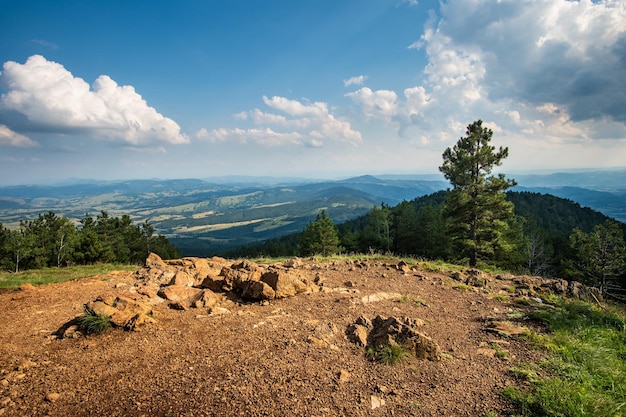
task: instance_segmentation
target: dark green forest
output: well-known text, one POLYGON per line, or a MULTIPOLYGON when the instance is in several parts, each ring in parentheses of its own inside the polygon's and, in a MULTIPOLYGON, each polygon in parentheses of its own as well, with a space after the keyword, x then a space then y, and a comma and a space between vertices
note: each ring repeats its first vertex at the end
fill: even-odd
POLYGON ((120 217, 110 217, 104 210, 94 218, 87 214, 77 226, 69 219, 49 211, 33 220, 21 221, 18 230, 9 230, 0 224, 0 269, 16 272, 21 270, 48 267, 56 267, 79 264, 112 263, 138 264, 143 263, 150 252, 156 253, 165 259, 179 258, 179 252, 163 235, 154 235, 154 228, 147 221, 139 225, 134 225, 128 215, 120 217))
MULTIPOLYGON (((571 237, 575 231, 585 234, 593 234, 598 227, 612 221, 607 216, 572 201, 546 194, 508 191, 505 198, 514 205, 515 214, 511 220, 507 239, 512 246, 512 250, 495 254, 489 262, 482 262, 479 266, 487 269, 495 267, 517 273, 556 277, 597 284, 581 262, 580 254, 572 244, 571 237)), ((393 207, 384 204, 372 208, 368 214, 335 226, 341 245, 340 249, 345 253, 380 253, 467 264, 467 259, 459 258, 458 253, 451 247, 443 212, 447 190, 410 200, 393 207)), ((304 233, 297 233, 266 241, 262 244, 238 248, 221 254, 230 257, 272 257, 308 255, 301 245, 304 233)), ((618 222, 611 222, 617 225, 622 236, 620 245, 624 246, 623 235, 626 225, 618 222)), ((622 271, 617 278, 624 287, 626 283, 622 271)))

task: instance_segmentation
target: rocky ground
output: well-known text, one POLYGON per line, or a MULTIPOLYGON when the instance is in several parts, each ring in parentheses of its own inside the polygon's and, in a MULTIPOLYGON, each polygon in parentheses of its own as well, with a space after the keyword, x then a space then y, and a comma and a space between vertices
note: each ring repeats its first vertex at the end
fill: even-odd
POLYGON ((217 259, 164 262, 156 259, 135 273, 119 272, 64 283, 1 293, 0 362, 0 415, 11 416, 483 416, 490 412, 505 416, 509 407, 499 394, 506 385, 520 385, 510 368, 537 359, 538 355, 517 333, 534 324, 523 321, 521 312, 531 307, 518 301, 528 300, 548 289, 571 293, 572 286, 560 281, 543 282, 535 278, 489 276, 476 272, 445 274, 425 271, 396 260, 332 261, 295 260, 274 267, 217 259), (391 318, 408 325, 411 340, 432 341, 437 351, 418 359, 415 348, 402 363, 390 365, 374 361, 365 353, 373 338, 354 330, 376 331, 366 327, 391 318), (110 311, 118 326, 100 334, 82 335, 71 320, 83 313, 86 302, 93 308, 117 308, 110 311), (189 295, 171 295, 186 286, 189 295), (141 313, 129 316, 133 302, 141 313))

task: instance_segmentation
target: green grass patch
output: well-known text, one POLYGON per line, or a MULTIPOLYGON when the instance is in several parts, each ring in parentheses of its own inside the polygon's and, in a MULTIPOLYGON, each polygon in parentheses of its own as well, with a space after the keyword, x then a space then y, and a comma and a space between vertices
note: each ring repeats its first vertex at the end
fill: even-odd
POLYGON ((110 317, 105 315, 100 315, 96 314, 91 310, 85 307, 85 313, 79 320, 79 328, 81 332, 87 335, 90 334, 97 334, 102 333, 111 328, 111 324, 110 317))
POLYGON ((626 414, 626 311, 621 306, 606 306, 602 308, 596 305, 580 301, 568 301, 553 299, 554 305, 540 308, 530 316, 547 325, 550 333, 532 338, 533 343, 539 346, 548 353, 546 360, 532 366, 514 370, 517 375, 531 382, 532 388, 526 392, 509 387, 502 393, 517 405, 521 416, 570 416, 574 417, 593 416, 616 416, 626 414))
POLYGON ((390 365, 396 364, 403 361, 408 357, 409 353, 405 347, 399 344, 393 345, 389 344, 381 347, 377 349, 373 347, 368 348, 367 352, 367 356, 372 359, 385 364, 390 365))
POLYGON ((473 290, 473 287, 469 285, 465 284, 454 284, 452 288, 456 290, 463 291, 468 291, 473 290))
POLYGON ((62 282, 102 274, 109 273, 116 270, 133 271, 138 269, 138 265, 108 264, 98 264, 94 265, 86 265, 57 268, 47 268, 21 271, 16 273, 0 272, 0 289, 16 289, 25 284, 31 284, 35 286, 62 282))

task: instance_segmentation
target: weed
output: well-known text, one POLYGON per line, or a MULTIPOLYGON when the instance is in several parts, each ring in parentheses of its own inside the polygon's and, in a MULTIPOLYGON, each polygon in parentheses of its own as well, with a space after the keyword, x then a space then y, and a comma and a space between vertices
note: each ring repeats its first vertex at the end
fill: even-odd
POLYGON ((401 295, 398 299, 397 301, 400 303, 405 303, 409 301, 410 300, 409 296, 405 295, 401 295))
POLYGON ((403 346, 398 344, 388 344, 381 347, 377 349, 373 347, 368 348, 367 352, 367 356, 374 360, 388 365, 392 365, 400 362, 404 360, 408 357, 408 353, 407 349, 403 346))
POLYGON ((452 360, 453 358, 453 356, 447 353, 441 353, 441 358, 447 360, 452 360))
POLYGON ((508 295, 502 294, 498 294, 493 297, 493 299, 503 302, 504 302, 508 301, 509 297, 508 295))
POLYGON ((473 287, 469 285, 465 284, 457 284, 452 287, 452 288, 460 291, 469 291, 473 289, 473 287))
POLYGON ((548 326, 550 333, 544 336, 529 334, 534 343, 549 353, 547 360, 533 367, 512 370, 532 383, 532 387, 527 393, 510 387, 503 391, 503 395, 517 405, 522 416, 546 415, 581 416, 617 416, 626 403, 626 327, 626 311, 616 306, 606 306, 602 309, 595 305, 580 301, 568 301, 558 298, 553 298, 554 306, 544 305, 530 317, 541 321, 548 326))
POLYGON ((90 334, 103 333, 111 327, 110 317, 105 315, 99 315, 94 312, 85 306, 85 314, 80 318, 79 325, 79 329, 85 334, 90 334))
POLYGON ((418 297, 414 297, 413 300, 413 302, 419 306, 429 307, 428 306, 428 305, 422 298, 418 297))
POLYGON ((496 351, 496 356, 503 359, 507 359, 508 357, 508 351, 505 350, 500 347, 497 343, 493 342, 490 347, 496 351))

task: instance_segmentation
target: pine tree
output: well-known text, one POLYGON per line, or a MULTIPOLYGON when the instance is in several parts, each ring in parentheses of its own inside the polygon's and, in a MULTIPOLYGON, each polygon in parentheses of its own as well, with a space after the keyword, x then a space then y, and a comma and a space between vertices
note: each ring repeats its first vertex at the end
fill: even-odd
POLYGON ((443 154, 444 163, 439 169, 450 182, 453 188, 447 194, 444 206, 444 214, 452 242, 461 253, 469 259, 469 265, 474 268, 479 260, 493 260, 497 254, 501 254, 511 248, 506 238, 509 221, 513 215, 513 204, 507 201, 504 192, 508 188, 515 185, 515 181, 507 179, 502 173, 497 176, 491 175, 494 166, 499 166, 508 155, 508 148, 501 148, 495 153, 495 147, 489 145, 493 134, 492 129, 482 128, 482 121, 478 120, 467 127, 466 137, 461 138, 453 148, 447 148, 443 154))
POLYGON ((616 221, 608 220, 604 223, 596 226, 592 233, 585 233, 576 227, 570 237, 571 246, 576 252, 578 256, 578 266, 582 269, 584 273, 600 286, 600 290, 604 293, 611 282, 615 281, 626 272, 626 245, 624 238, 622 227, 616 221))
POLYGON ((337 230, 331 219, 327 217, 324 209, 316 218, 315 222, 310 222, 303 232, 299 243, 301 255, 305 256, 314 255, 319 255, 326 256, 340 252, 340 242, 337 230))

